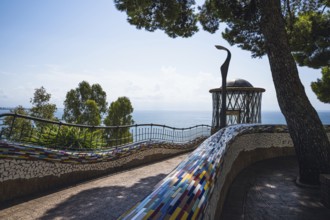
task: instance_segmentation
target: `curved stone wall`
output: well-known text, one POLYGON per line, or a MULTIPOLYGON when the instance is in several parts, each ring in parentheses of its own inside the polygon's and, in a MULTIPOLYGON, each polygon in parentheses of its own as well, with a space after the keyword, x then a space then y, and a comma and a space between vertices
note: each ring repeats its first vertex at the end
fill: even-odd
POLYGON ((58 188, 75 183, 130 168, 157 161, 183 153, 191 151, 197 147, 204 139, 201 138, 186 144, 177 144, 161 142, 143 142, 114 149, 84 152, 76 152, 50 149, 32 146, 26 146, 0 141, 0 202, 5 201, 51 189, 58 188))
MULTIPOLYGON (((216 219, 220 216, 223 203, 230 185, 237 174, 243 169, 256 161, 279 156, 293 155, 294 151, 292 141, 288 133, 286 126, 260 125, 237 125, 227 127, 216 133, 205 141, 184 161, 170 174, 163 180, 158 185, 154 192, 153 192, 142 201, 122 216, 120 219, 216 219)), ((330 140, 330 130, 327 126, 328 136, 330 140)))
MULTIPOLYGON (((72 152, 16 145, 12 143, 0 142, 0 185, 0 202, 21 196, 58 187, 142 164, 147 162, 159 160, 169 156, 193 150, 196 145, 200 144, 198 148, 194 150, 186 160, 179 164, 177 168, 158 184, 156 189, 151 194, 120 218, 125 219, 216 219, 221 213, 222 205, 230 185, 233 180, 240 171, 256 161, 275 157, 295 154, 286 126, 276 125, 236 125, 224 128, 207 139, 203 143, 201 139, 187 145, 181 146, 157 142, 149 142, 106 151, 92 152, 72 152)), ((330 126, 326 127, 329 139, 330 139, 330 126)))

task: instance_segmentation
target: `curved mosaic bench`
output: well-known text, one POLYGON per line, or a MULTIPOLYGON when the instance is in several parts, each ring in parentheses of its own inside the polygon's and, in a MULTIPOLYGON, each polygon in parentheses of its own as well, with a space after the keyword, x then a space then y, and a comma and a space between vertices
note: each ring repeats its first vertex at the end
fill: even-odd
MULTIPOLYGON (((184 161, 170 174, 158 184, 154 191, 142 201, 122 216, 119 218, 124 220, 139 219, 219 219, 223 203, 230 185, 237 174, 243 169, 254 162, 261 160, 279 156, 293 155, 294 151, 292 141, 288 133, 286 126, 272 125, 237 125, 227 127, 221 130, 206 140, 184 161)), ((330 140, 330 127, 327 125, 326 129, 330 140)))
POLYGON ((157 161, 180 154, 194 150, 206 138, 198 138, 191 142, 184 144, 179 144, 155 141, 142 142, 107 150, 91 151, 66 151, 33 146, 27 146, 0 141, 0 202, 9 200, 39 192, 51 189, 58 188, 84 180, 86 180, 130 168, 157 161))

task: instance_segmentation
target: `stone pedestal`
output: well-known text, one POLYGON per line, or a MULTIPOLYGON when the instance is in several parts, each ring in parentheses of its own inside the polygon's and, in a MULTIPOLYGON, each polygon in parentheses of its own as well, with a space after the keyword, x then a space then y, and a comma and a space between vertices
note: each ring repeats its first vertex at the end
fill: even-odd
POLYGON ((322 174, 320 175, 321 191, 322 203, 323 203, 325 207, 330 208, 330 174, 322 174))

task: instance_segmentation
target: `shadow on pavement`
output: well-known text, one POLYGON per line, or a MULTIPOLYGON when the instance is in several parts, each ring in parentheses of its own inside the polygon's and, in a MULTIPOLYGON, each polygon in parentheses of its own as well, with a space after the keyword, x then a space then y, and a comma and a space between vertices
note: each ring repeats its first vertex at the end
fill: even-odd
POLYGON ((91 219, 116 219, 133 206, 143 199, 153 191, 156 184, 168 175, 160 174, 159 175, 142 179, 131 187, 117 186, 102 187, 94 188, 82 191, 59 204, 55 207, 47 211, 41 219, 41 220, 58 219, 84 219, 82 220, 91 219))
POLYGON ((223 207, 222 218, 224 220, 230 219, 235 220, 275 219, 288 220, 309 220, 313 219, 322 220, 330 220, 330 209, 325 208, 321 202, 320 189, 302 188, 297 186, 295 181, 299 171, 296 157, 282 157, 261 161, 254 164, 243 170, 235 179, 231 185, 223 207))

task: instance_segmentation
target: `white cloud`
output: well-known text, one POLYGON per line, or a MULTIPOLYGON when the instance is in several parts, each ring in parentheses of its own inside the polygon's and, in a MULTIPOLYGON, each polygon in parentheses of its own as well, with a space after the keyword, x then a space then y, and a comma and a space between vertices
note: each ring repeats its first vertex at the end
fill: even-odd
MULTIPOLYGON (((130 98, 134 106, 135 110, 210 110, 212 109, 211 95, 209 90, 220 86, 221 82, 220 73, 212 73, 205 71, 196 70, 196 71, 181 69, 174 66, 168 66, 164 65, 151 71, 147 67, 145 71, 128 69, 114 70, 110 68, 81 69, 70 69, 63 66, 55 65, 46 65, 34 67, 35 71, 20 73, 12 73, 0 71, 0 77, 5 80, 0 81, 0 105, 13 106, 21 105, 26 106, 30 106, 29 100, 33 95, 35 88, 45 87, 48 92, 52 94, 51 102, 61 108, 67 92, 71 89, 76 88, 81 81, 85 80, 92 84, 99 83, 107 94, 109 103, 116 100, 119 96, 126 96, 130 98)), ((270 74, 261 69, 258 77, 254 77, 249 80, 254 86, 267 88, 263 96, 263 110, 279 110, 274 87, 272 83, 270 74)), ((240 78, 249 78, 249 73, 241 74, 240 78)), ((324 109, 329 108, 326 105, 324 109)))
POLYGON ((0 93, 0 100, 3 100, 8 99, 7 93, 6 95, 5 93, 1 88, 0 93))
POLYGON ((176 68, 171 66, 162 66, 161 68, 161 72, 165 74, 172 74, 176 73, 176 68))
POLYGON ((178 72, 177 68, 170 66, 165 66, 159 67, 159 70, 153 73, 122 71, 114 71, 105 69, 80 71, 76 70, 72 70, 56 65, 46 65, 37 73, 27 73, 20 77, 11 75, 12 80, 7 81, 8 86, 3 91, 9 91, 12 95, 8 97, 18 104, 29 105, 29 100, 33 95, 34 89, 43 86, 52 96, 51 102, 57 104, 58 107, 63 107, 63 103, 66 93, 71 89, 76 88, 81 81, 85 80, 92 84, 99 83, 106 92, 108 97, 109 102, 116 100, 119 96, 126 96, 130 98, 135 108, 141 110, 147 109, 194 110, 210 110, 211 97, 207 90, 212 88, 217 78, 210 73, 198 72, 189 74, 181 72, 178 72))

